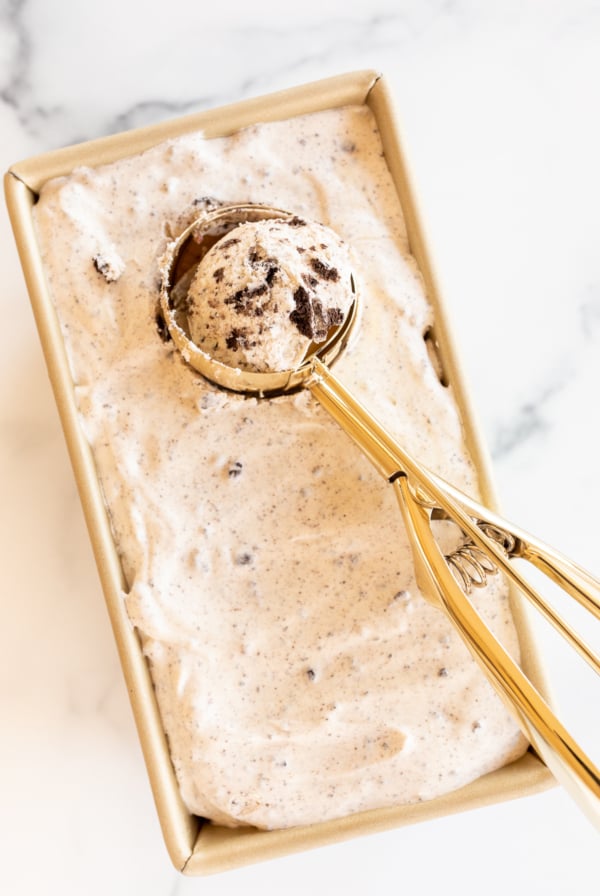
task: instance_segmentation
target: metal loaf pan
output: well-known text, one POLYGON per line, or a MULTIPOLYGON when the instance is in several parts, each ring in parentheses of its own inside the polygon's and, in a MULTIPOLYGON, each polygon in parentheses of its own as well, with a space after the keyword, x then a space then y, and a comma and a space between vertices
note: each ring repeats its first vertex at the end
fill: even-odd
MULTIPOLYGON (((379 809, 315 825, 268 832, 248 828, 229 829, 208 824, 188 813, 180 798, 146 662, 136 634, 129 623, 122 598, 123 576, 95 470, 92 453, 79 424, 73 386, 58 322, 47 288, 33 225, 32 210, 41 186, 51 178, 66 174, 77 166, 99 166, 142 151, 158 143, 200 129, 207 139, 228 135, 249 125, 352 104, 366 104, 373 110, 383 142, 386 157, 404 213, 411 249, 418 263, 435 313, 436 335, 446 375, 453 388, 462 417, 471 454, 477 466, 484 500, 492 507, 496 505, 486 453, 479 435, 452 341, 430 253, 400 139, 396 118, 384 79, 374 71, 359 71, 140 129, 51 152, 14 165, 5 176, 6 199, 40 337, 86 519, 167 849, 175 867, 190 875, 211 873, 383 830, 414 823, 536 792, 553 783, 548 770, 531 750, 514 764, 488 775, 459 790, 432 801, 395 808, 379 809)), ((539 661, 523 607, 513 594, 513 613, 520 637, 523 667, 541 692, 546 690, 539 661)))

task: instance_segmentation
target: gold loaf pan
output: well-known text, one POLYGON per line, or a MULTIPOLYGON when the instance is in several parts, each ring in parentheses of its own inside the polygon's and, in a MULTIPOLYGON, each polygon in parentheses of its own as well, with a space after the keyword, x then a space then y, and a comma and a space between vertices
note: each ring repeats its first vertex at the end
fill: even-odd
MULTIPOLYGON (((142 151, 158 143, 200 129, 207 139, 224 136, 250 125, 351 104, 366 104, 374 113, 383 142, 385 154, 405 217, 411 250, 418 262, 435 315, 436 333, 444 368, 458 403, 471 454, 478 469, 484 501, 493 509, 496 505, 486 453, 478 431, 453 344, 400 139, 392 104, 384 79, 374 71, 357 71, 216 109, 51 152, 14 165, 5 176, 6 199, 43 349, 80 495, 167 849, 175 867, 188 875, 207 874, 449 814, 537 792, 554 783, 547 769, 531 749, 518 761, 445 796, 419 804, 375 810, 313 825, 267 832, 249 828, 232 829, 211 825, 189 814, 180 797, 147 666, 137 636, 128 619, 121 593, 124 580, 89 446, 80 427, 72 383, 59 325, 48 291, 33 226, 32 209, 42 184, 79 166, 99 166, 142 151)), ((522 650, 522 666, 541 693, 547 694, 543 673, 522 603, 514 592, 511 599, 522 650)))

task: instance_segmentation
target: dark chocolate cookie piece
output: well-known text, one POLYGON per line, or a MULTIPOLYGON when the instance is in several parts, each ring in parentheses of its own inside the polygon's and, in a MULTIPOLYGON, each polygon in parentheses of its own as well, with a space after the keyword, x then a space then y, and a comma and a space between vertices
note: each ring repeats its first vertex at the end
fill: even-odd
POLYGON ((339 280, 339 271, 334 267, 328 265, 320 259, 315 257, 310 258, 309 263, 314 272, 320 277, 325 280, 336 282, 339 280))
POLYGON ((303 286, 299 286, 294 293, 295 308, 289 315, 290 319, 302 335, 317 343, 323 342, 327 338, 329 327, 341 324, 344 318, 343 311, 339 308, 325 309, 321 301, 315 296, 311 296, 303 286))

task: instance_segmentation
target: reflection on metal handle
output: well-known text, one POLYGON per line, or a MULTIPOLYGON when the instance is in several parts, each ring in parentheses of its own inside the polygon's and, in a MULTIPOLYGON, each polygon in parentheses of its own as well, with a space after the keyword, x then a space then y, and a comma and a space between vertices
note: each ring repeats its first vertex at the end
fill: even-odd
POLYGON ((313 373, 307 384, 312 393, 394 487, 412 545, 417 582, 424 595, 445 610, 473 655, 516 718, 527 737, 552 772, 591 820, 600 828, 600 771, 569 734, 533 685, 487 627, 458 583, 436 541, 431 528, 432 509, 438 509, 457 524, 469 539, 469 543, 502 571, 555 627, 593 668, 600 673, 600 659, 575 633, 509 561, 512 556, 528 560, 600 619, 600 585, 590 574, 551 548, 506 521, 426 470, 396 443, 320 361, 314 360, 312 367, 313 373), (486 533, 486 527, 492 527, 507 538, 506 544, 486 533))

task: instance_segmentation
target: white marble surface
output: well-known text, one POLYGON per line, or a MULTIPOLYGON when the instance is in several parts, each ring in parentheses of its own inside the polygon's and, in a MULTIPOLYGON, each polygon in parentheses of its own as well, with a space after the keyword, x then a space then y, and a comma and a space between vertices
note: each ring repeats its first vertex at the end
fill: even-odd
MULTIPOLYGON (((0 0, 0 151, 3 169, 20 158, 61 145, 356 68, 373 67, 385 72, 395 93, 440 273, 479 413, 491 447, 504 508, 509 515, 599 571, 597 433, 600 332, 599 173, 600 8, 593 0, 508 0, 502 3, 449 0, 348 2, 307 0, 285 12, 274 0, 212 4, 137 2, 71 3, 66 0, 0 0)), ((160 835, 111 634, 6 214, 0 209, 3 328, 1 362, 1 590, 0 887, 13 894, 180 894, 382 892, 391 887, 418 894, 596 894, 598 835, 559 791, 202 880, 183 879, 171 869, 160 835)), ((566 717, 600 762, 599 686, 547 638, 545 650, 566 717)))

